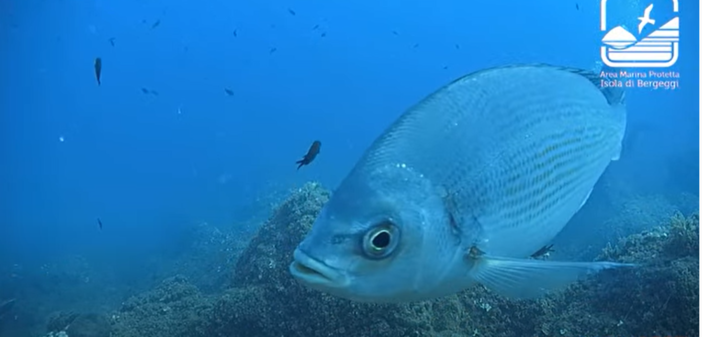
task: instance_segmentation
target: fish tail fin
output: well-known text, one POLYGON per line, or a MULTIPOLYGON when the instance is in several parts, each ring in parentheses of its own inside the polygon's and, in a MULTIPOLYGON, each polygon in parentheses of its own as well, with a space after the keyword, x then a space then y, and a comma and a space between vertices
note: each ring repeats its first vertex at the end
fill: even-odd
POLYGON ((305 163, 304 159, 302 159, 297 161, 296 160, 296 164, 298 164, 297 170, 298 168, 298 171, 301 167, 305 165, 305 163))
POLYGON ((537 298, 555 290, 561 289, 586 276, 602 270, 623 267, 632 267, 636 265, 610 262, 565 262, 524 259, 517 259, 486 257, 478 257, 474 267, 471 271, 471 276, 489 289, 506 297, 522 299, 537 298))

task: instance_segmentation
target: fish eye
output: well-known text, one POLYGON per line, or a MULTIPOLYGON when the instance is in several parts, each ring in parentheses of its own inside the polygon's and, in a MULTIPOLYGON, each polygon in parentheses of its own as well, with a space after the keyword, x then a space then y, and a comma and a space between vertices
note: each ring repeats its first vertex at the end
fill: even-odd
POLYGON ((397 244, 399 233, 394 223, 388 219, 380 222, 368 231, 364 237, 363 242, 363 247, 365 252, 369 257, 376 258, 383 258, 389 256, 397 244))
POLYGON ((376 232, 371 239, 371 244, 374 249, 377 250, 385 249, 390 243, 390 233, 386 230, 383 230, 376 232))

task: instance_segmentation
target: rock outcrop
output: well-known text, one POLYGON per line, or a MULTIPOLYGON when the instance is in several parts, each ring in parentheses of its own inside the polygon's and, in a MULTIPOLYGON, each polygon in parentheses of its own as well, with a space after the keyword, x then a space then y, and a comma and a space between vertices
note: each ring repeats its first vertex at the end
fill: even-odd
POLYGON ((113 337, 159 336, 257 337, 374 336, 498 336, 653 335, 696 335, 699 323, 698 290, 698 275, 699 224, 697 216, 685 217, 678 215, 659 228, 629 237, 603 251, 600 258, 615 261, 639 263, 637 268, 603 272, 592 278, 574 285, 565 291, 536 301, 512 301, 498 296, 478 286, 456 295, 432 301, 402 305, 383 305, 355 303, 310 290, 298 284, 287 272, 292 252, 310 228, 322 206, 329 199, 329 193, 316 184, 307 184, 280 205, 251 241, 235 265, 230 288, 223 293, 205 296, 183 279, 171 280, 152 292, 133 298, 114 314, 113 337))

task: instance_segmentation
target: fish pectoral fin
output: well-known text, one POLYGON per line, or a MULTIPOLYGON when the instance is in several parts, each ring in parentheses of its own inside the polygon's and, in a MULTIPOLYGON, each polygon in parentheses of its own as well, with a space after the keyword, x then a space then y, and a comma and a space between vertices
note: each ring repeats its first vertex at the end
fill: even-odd
POLYGON ((475 259, 475 264, 471 272, 471 277, 492 291, 507 297, 519 299, 527 299, 540 297, 548 293, 565 287, 579 279, 602 270, 621 267, 632 267, 636 265, 610 262, 566 262, 523 259, 515 259, 483 256, 475 259))
POLYGON ((581 203, 580 207, 579 208, 579 209, 583 207, 588 200, 591 195, 591 194, 593 190, 592 188, 587 194, 586 196, 581 203))
POLYGON ((613 161, 617 161, 620 159, 622 150, 622 144, 619 144, 616 149, 615 153, 611 160, 613 161))

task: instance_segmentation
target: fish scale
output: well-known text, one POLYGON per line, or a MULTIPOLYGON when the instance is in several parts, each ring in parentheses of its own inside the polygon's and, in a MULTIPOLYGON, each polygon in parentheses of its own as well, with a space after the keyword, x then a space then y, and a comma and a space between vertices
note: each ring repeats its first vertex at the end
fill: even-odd
POLYGON ((553 210, 569 202, 571 210, 580 204, 611 159, 623 132, 622 117, 610 108, 606 99, 593 85, 591 81, 580 74, 554 68, 524 67, 509 76, 531 76, 530 80, 512 85, 508 82, 488 79, 501 76, 499 70, 475 74, 452 83, 453 88, 437 92, 413 108, 396 122, 371 148, 357 166, 365 170, 394 161, 405 163, 423 174, 436 184, 448 188, 460 212, 471 213, 455 215, 462 218, 475 218, 486 229, 481 248, 505 256, 527 256, 544 244, 563 227, 550 225, 555 221, 564 222, 563 217, 552 216, 553 210), (506 230, 521 231, 523 226, 531 226, 532 244, 515 246, 511 240, 495 240, 514 234, 506 230), (572 80, 587 89, 581 94, 573 94, 572 88, 565 86, 544 90, 546 86, 557 86, 559 81, 572 80), (593 162, 582 156, 586 153, 600 160, 593 162), (582 176, 583 172, 590 174, 580 179, 568 178, 572 176, 582 176), (552 129, 560 127, 563 131, 554 133, 552 129), (441 110, 434 109, 437 104, 443 105, 441 110), (480 87, 471 85, 480 80, 480 87))
POLYGON ((505 256, 520 257, 528 254, 547 242, 560 229, 553 226, 551 231, 544 231, 540 223, 547 225, 553 220, 553 211, 564 204, 580 207, 580 200, 586 197, 592 186, 606 166, 609 160, 592 161, 578 159, 585 153, 597 153, 596 149, 600 147, 607 148, 606 140, 595 133, 588 135, 588 128, 570 128, 569 130, 536 142, 528 143, 520 150, 516 150, 516 157, 501 162, 503 170, 498 170, 491 176, 485 179, 492 179, 493 183, 487 184, 485 193, 492 195, 491 204, 484 212, 492 216, 485 216, 485 222, 497 224, 492 227, 494 234, 486 236, 486 240, 493 242, 492 238, 506 235, 506 228, 517 230, 523 235, 522 226, 531 225, 535 233, 529 236, 534 245, 521 245, 522 249, 517 250, 511 241, 503 240, 501 246, 486 244, 483 249, 505 256), (530 156, 532 148, 543 150, 530 156), (573 190, 580 191, 578 195, 572 194, 573 190))

